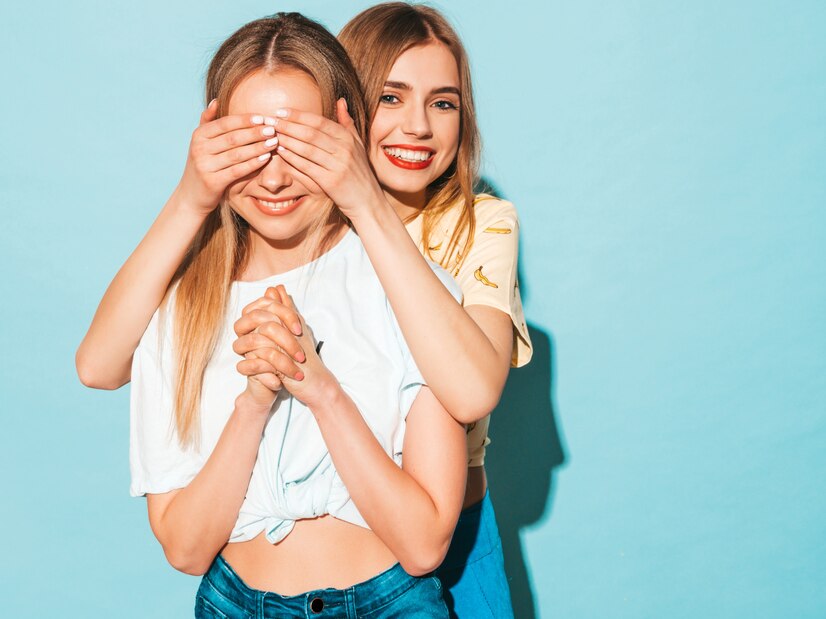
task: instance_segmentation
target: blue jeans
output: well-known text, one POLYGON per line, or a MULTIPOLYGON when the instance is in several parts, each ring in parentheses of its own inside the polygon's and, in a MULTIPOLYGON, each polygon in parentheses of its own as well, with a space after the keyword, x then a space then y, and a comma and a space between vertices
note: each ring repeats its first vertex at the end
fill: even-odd
POLYGON ((513 613, 509 589, 505 572, 501 541, 491 501, 487 493, 482 501, 462 511, 451 544, 444 562, 436 572, 445 589, 445 598, 452 618, 465 619, 513 619, 513 613))
POLYGON ((404 618, 427 619, 435 618, 447 619, 449 615, 442 596, 441 585, 436 577, 411 577, 397 564, 375 577, 346 589, 321 589, 294 596, 283 596, 277 593, 249 588, 219 554, 202 580, 196 596, 195 619, 216 618, 220 619, 315 618, 321 619, 332 618, 351 619, 360 618, 379 619, 404 618))

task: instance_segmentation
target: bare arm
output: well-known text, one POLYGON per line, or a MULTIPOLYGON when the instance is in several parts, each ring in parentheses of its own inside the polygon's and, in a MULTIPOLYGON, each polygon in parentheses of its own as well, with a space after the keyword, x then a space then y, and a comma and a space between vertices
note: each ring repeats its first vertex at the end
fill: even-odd
POLYGON ((246 494, 270 407, 261 405, 251 400, 246 392, 236 400, 235 408, 226 425, 214 450, 201 470, 187 487, 162 494, 146 495, 151 529, 162 546, 169 563, 177 570, 194 575, 200 575, 206 572, 217 554, 228 541, 246 494))
POLYGON ((412 575, 424 575, 436 569, 444 559, 461 509, 465 489, 467 448, 465 430, 446 411, 427 387, 422 388, 407 417, 402 469, 385 453, 353 402, 336 384, 329 397, 320 399, 318 405, 311 407, 338 472, 360 512, 370 527, 395 555, 404 569, 412 575))
POLYGON ((202 114, 200 125, 193 133, 188 159, 181 181, 144 238, 114 278, 99 305, 89 329, 76 353, 76 366, 80 380, 86 386, 102 389, 117 389, 129 381, 132 356, 154 312, 162 301, 167 289, 189 246, 207 216, 218 204, 225 188, 233 181, 250 173, 265 163, 276 144, 266 144, 274 130, 271 125, 274 121, 254 116, 231 116, 215 119, 217 108, 214 101, 202 114))
POLYGON ((428 386, 454 418, 461 423, 471 423, 487 415, 496 405, 503 389, 510 365, 513 342, 513 325, 505 312, 486 306, 463 307, 453 299, 423 258, 401 221, 385 198, 343 104, 339 102, 339 124, 309 113, 290 110, 286 119, 279 119, 277 126, 280 142, 279 154, 306 178, 306 182, 315 184, 328 194, 352 221, 360 236, 395 313, 404 336, 428 386))

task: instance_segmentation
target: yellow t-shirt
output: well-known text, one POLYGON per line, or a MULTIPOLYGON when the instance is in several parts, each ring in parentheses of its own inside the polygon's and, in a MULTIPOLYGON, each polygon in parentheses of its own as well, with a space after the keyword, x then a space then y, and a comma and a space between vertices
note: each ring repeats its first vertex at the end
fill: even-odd
MULTIPOLYGON (((514 341, 512 355, 512 367, 520 367, 528 363, 532 354, 532 347, 524 316, 517 278, 518 234, 518 216, 512 203, 481 193, 474 201, 474 209, 476 220, 474 241, 465 260, 457 267, 460 257, 454 256, 446 267, 459 285, 463 294, 463 306, 484 305, 500 310, 510 316, 514 326, 514 341)), ((429 239, 430 253, 435 261, 439 262, 443 257, 461 212, 457 207, 447 212, 434 228, 429 239)), ((468 466, 483 466, 485 449, 490 442, 488 431, 490 415, 468 426, 468 466)), ((423 253, 422 232, 422 216, 407 223, 408 231, 423 253)))

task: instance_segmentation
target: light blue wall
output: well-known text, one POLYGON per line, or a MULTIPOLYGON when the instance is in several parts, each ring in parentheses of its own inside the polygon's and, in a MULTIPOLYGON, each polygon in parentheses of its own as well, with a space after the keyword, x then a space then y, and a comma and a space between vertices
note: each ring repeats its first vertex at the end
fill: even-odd
MULTIPOLYGON (((473 60, 485 151, 485 177, 518 207, 522 221, 522 279, 537 352, 534 364, 514 373, 494 422, 489 468, 519 614, 524 617, 814 618, 826 616, 826 222, 826 5, 821 2, 573 2, 481 4, 456 0, 442 6, 459 27, 473 60)), ((0 567, 4 617, 189 617, 196 580, 168 568, 147 524, 143 501, 128 498, 127 390, 110 394, 86 390, 77 383, 71 357, 108 282, 149 224, 177 180, 201 100, 201 78, 214 47, 241 23, 279 9, 301 10, 336 29, 366 3, 168 2, 47 2, 1 11, 0 53, 3 60, 0 257, 3 271, 0 466, 4 481, 0 509, 6 559, 0 567)))

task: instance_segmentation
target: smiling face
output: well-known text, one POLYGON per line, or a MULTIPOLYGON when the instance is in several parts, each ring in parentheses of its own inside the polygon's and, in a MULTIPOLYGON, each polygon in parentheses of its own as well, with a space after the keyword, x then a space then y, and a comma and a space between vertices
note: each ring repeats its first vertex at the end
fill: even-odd
MULTIPOLYGON (((264 242, 271 248, 294 249, 302 245, 310 229, 317 221, 328 198, 323 194, 311 191, 298 180, 293 169, 274 151, 272 158, 257 172, 234 183, 227 189, 228 204, 250 225, 254 247, 264 242)), ((287 68, 275 72, 257 71, 242 80, 231 96, 228 106, 228 114, 258 114, 274 117, 278 108, 289 108, 323 114, 321 92, 311 77, 302 71, 287 68)))
POLYGON ((388 75, 370 129, 369 155, 381 185, 396 203, 397 211, 420 209, 426 204, 426 188, 444 173, 456 157, 460 139, 460 81, 458 68, 454 56, 444 44, 434 42, 409 48, 397 58, 388 75))

